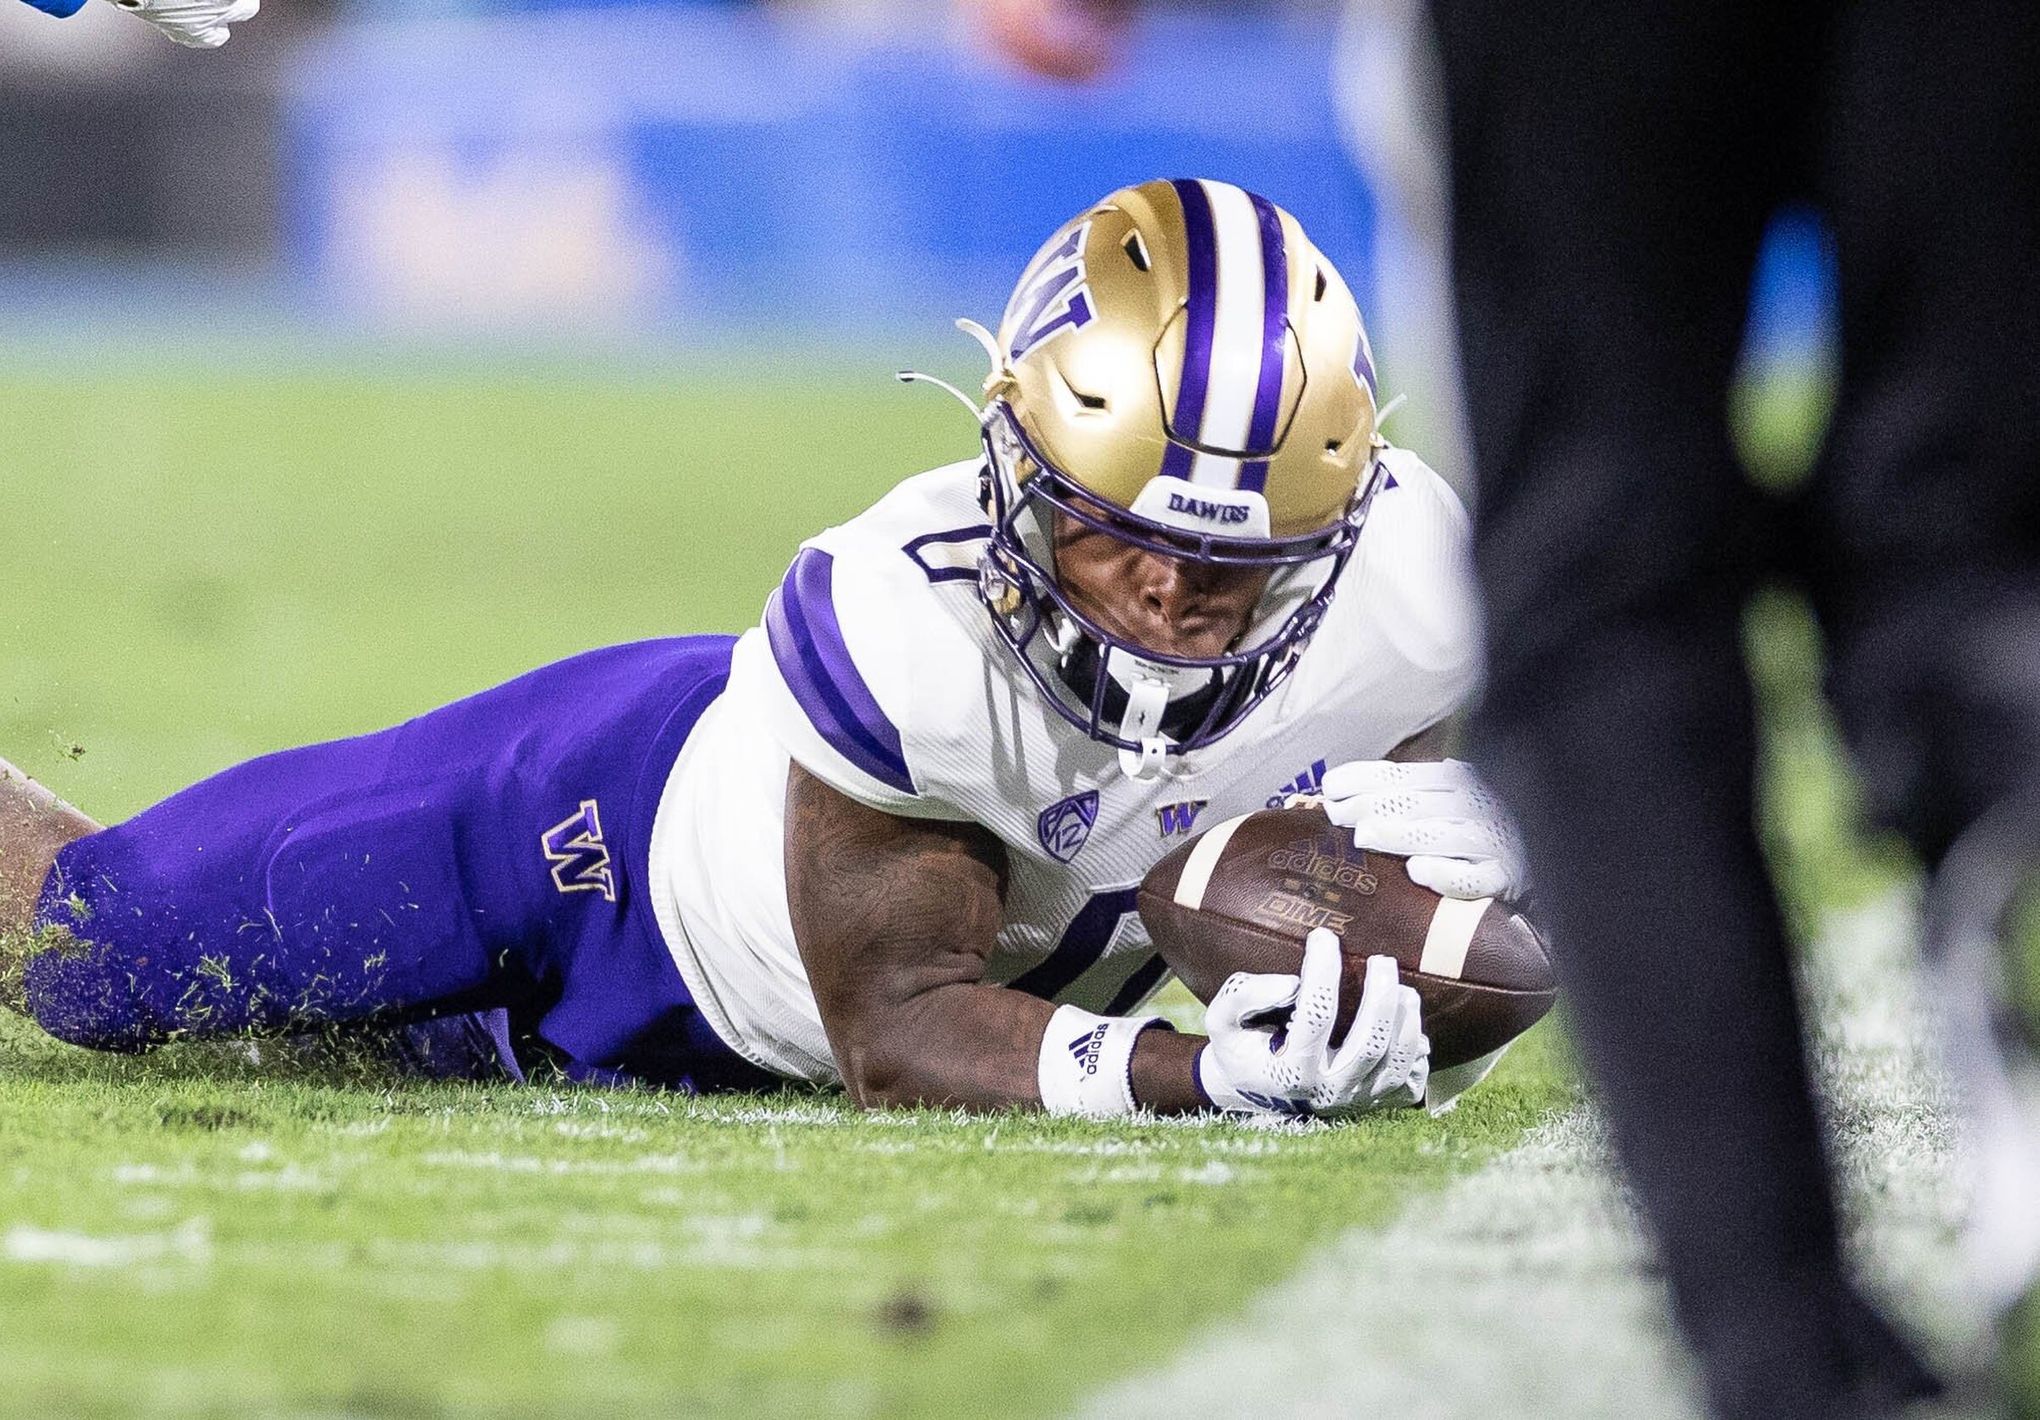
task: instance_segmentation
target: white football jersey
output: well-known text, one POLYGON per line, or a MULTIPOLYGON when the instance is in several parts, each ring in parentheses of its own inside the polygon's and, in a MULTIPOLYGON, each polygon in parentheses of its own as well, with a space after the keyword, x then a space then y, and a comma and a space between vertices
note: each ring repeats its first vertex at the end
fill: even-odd
POLYGON ((663 793, 650 848, 654 912, 688 988, 724 1040, 752 1062, 782 1075, 826 1083, 840 1079, 794 938, 785 886, 784 802, 790 760, 850 797, 896 815, 976 822, 1004 843, 1011 884, 989 979, 1107 1015, 1132 1012, 1166 976, 1135 910, 1135 891, 1151 866, 1200 828, 1315 788, 1328 764, 1378 758, 1454 711, 1474 683, 1478 647, 1466 566, 1467 515, 1448 486, 1412 453, 1386 451, 1388 472, 1325 620, 1291 677, 1225 738, 1143 783, 1123 775, 1116 750, 1087 738, 1046 703, 998 636, 976 590, 976 564, 990 530, 977 500, 978 463, 958 463, 906 480, 864 514, 805 543, 762 620, 737 643, 730 683, 687 739, 663 793))

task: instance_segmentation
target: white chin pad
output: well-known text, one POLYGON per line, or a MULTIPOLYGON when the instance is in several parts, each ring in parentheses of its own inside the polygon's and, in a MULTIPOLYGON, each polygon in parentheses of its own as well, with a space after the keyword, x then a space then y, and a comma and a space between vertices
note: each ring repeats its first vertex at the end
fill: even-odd
MULTIPOLYGON (((1158 730, 1172 695, 1170 683, 1138 672, 1152 664, 1135 660, 1135 672, 1130 678, 1118 672, 1113 673, 1127 693, 1127 706, 1120 725, 1120 737, 1139 743, 1139 751, 1123 749, 1118 754, 1123 773, 1133 779, 1145 779, 1160 771, 1170 741, 1158 730)), ((1107 665, 1120 657, 1108 654, 1107 665)), ((1170 668, 1151 667, 1157 671, 1170 668)))
MULTIPOLYGON (((1104 667, 1107 674, 1129 696, 1128 719, 1134 714, 1134 696, 1143 683, 1158 684, 1163 690, 1163 707, 1171 698, 1196 692, 1210 680, 1211 672, 1205 669, 1171 666, 1148 660, 1118 647, 1107 649, 1104 658, 1104 667)), ((1158 708, 1154 716, 1158 724, 1161 712, 1158 708)))
POLYGON ((1266 497, 1259 492, 1195 484, 1175 477, 1159 475, 1150 480, 1135 499, 1129 511, 1150 522, 1196 534, 1245 539, 1269 539, 1271 522, 1266 497))

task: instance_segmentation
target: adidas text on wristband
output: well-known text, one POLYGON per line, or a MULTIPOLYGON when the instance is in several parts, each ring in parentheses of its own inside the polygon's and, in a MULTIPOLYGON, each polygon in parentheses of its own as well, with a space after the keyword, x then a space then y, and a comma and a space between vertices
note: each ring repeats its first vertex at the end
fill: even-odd
POLYGON ((1056 1009, 1043 1036, 1038 1065, 1038 1086, 1043 1107, 1048 1113, 1102 1118, 1129 1115, 1136 1109, 1131 1083, 1131 1060, 1136 1039, 1147 1026, 1165 1024, 1160 1016, 1107 1018, 1067 1004, 1056 1009))

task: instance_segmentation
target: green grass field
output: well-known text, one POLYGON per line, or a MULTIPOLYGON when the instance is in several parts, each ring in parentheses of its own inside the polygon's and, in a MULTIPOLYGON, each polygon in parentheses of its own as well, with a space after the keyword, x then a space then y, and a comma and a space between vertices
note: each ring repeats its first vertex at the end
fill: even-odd
MULTIPOLYGON (((1541 1027, 1454 1116, 1380 1118, 1337 1129, 1267 1130, 1220 1122, 1111 1126, 922 1113, 859 1117, 828 1094, 705 1100, 573 1090, 412 1087, 365 1072, 330 1080, 269 1048, 193 1046, 119 1059, 59 1047, 10 1017, 0 1037, 0 1413, 48 1415, 1050 1414, 1162 1357, 1352 1226, 1388 1222, 1407 1199, 1495 1156, 1576 1097, 1556 1030, 1541 1027)), ((100 817, 117 819, 190 780, 262 750, 380 726, 570 652, 633 637, 749 625, 802 534, 853 512, 900 475, 973 452, 971 430, 946 400, 893 386, 875 361, 870 376, 387 372, 0 374, 7 538, 0 575, 0 750, 100 817)), ((1847 807, 1819 722, 1800 715, 1813 643, 1789 608, 1761 621, 1759 657, 1792 709, 1778 738, 1775 837, 1800 907, 1812 912, 1861 888, 1861 871, 1836 845, 1847 807)))

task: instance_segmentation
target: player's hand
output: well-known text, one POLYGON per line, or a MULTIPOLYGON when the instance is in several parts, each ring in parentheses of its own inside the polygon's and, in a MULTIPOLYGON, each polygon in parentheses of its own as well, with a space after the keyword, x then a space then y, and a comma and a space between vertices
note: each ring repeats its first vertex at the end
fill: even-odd
POLYGON ((1325 773, 1320 794, 1332 823, 1352 830, 1359 848, 1407 857, 1410 879, 1444 896, 1461 899, 1520 898, 1529 886, 1521 838, 1500 802, 1464 762, 1451 759, 1432 762, 1358 761, 1337 766, 1325 773))
POLYGON ((1245 1113, 1350 1116, 1380 1108, 1410 1106, 1423 1099, 1429 1071, 1429 1043, 1422 1030, 1421 1004, 1414 989, 1401 985, 1394 958, 1376 955, 1368 959, 1361 1001, 1344 1041, 1334 1050, 1329 1042, 1337 1013, 1342 955, 1337 935, 1321 927, 1308 934, 1300 975, 1234 973, 1214 997, 1206 1012, 1207 1043, 1198 1056, 1199 1084, 1216 1109, 1245 1113))
POLYGON ((192 48, 213 49, 224 45, 230 37, 229 26, 252 19, 258 12, 260 0, 112 0, 118 7, 135 14, 147 21, 176 43, 192 48))

